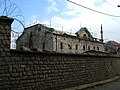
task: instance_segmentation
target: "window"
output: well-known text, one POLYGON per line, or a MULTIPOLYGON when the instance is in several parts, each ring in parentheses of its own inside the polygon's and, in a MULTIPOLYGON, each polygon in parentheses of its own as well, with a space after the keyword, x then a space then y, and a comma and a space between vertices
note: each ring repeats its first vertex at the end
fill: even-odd
POLYGON ((63 42, 61 42, 60 45, 60 49, 63 49, 63 42))
POLYGON ((33 36, 31 31, 29 38, 29 47, 32 48, 33 46, 33 36))
POLYGON ((76 50, 78 50, 78 45, 76 45, 76 50))
POLYGON ((106 49, 105 47, 105 51, 108 51, 107 47, 106 49))
POLYGON ((83 36, 83 39, 87 39, 87 35, 85 33, 83 36))
POLYGON ((43 41, 43 50, 45 50, 45 43, 43 41))
POLYGON ((83 45, 83 50, 85 50, 85 45, 83 45))
POLYGON ((90 50, 90 46, 88 46, 88 50, 90 50))
POLYGON ((72 49, 72 45, 70 44, 68 44, 69 49, 72 49))
POLYGON ((99 47, 97 47, 98 52, 99 51, 99 47))

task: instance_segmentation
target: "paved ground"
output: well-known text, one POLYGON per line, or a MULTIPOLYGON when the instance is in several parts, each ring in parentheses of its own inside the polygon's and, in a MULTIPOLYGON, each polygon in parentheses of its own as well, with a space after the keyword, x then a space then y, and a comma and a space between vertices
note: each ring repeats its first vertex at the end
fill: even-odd
POLYGON ((83 90, 120 90, 120 79, 119 79, 117 80, 116 80, 112 82, 105 84, 93 87, 94 88, 88 88, 83 90))

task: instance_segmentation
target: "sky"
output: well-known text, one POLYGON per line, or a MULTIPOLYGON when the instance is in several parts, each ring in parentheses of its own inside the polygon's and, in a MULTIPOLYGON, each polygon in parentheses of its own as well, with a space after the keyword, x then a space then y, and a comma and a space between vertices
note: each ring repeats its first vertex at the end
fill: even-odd
MULTIPOLYGON (((15 6, 20 8, 16 9, 17 13, 19 10, 23 13, 19 13, 23 16, 24 16, 24 20, 20 17, 14 17, 21 21, 25 21, 21 23, 25 24, 23 25, 26 27, 33 25, 37 23, 44 24, 47 26, 54 28, 57 30, 62 31, 73 33, 77 32, 81 27, 87 27, 87 28, 91 33, 94 37, 100 38, 100 35, 101 23, 103 27, 104 39, 105 41, 112 40, 119 42, 120 42, 120 21, 120 17, 114 17, 106 15, 100 14, 82 7, 69 2, 66 0, 11 0, 11 2, 13 2, 17 5, 15 6)), ((117 7, 118 4, 120 4, 120 0, 70 0, 72 1, 79 4, 90 8, 98 11, 112 15, 120 16, 120 7, 117 7)), ((18 29, 18 28, 14 30, 17 32, 21 32, 24 30, 22 29, 18 29)), ((1 6, 0 5, 1 9, 3 8, 2 4, 1 6)), ((15 14, 14 12, 13 14, 15 14)))

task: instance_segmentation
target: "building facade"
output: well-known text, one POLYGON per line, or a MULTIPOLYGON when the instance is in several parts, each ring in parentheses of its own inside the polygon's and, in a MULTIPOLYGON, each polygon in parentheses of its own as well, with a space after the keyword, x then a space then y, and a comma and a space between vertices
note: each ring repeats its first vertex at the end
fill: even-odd
POLYGON ((120 43, 119 43, 115 41, 109 41, 105 43, 105 52, 109 53, 116 54, 120 55, 120 43))
POLYGON ((71 35, 67 33, 55 30, 55 29, 47 27, 41 24, 36 24, 36 25, 26 28, 25 29, 22 35, 18 38, 17 43, 17 49, 22 49, 27 48, 28 50, 45 51, 53 52, 66 53, 82 53, 87 51, 94 50, 104 52, 104 44, 102 39, 97 40, 99 39, 93 37, 89 31, 88 31, 86 27, 81 28, 78 32, 75 33, 75 35, 71 35))

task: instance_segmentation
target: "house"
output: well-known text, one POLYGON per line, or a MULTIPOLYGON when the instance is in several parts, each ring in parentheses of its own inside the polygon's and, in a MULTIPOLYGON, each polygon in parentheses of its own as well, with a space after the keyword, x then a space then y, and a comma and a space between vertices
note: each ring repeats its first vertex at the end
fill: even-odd
POLYGON ((109 41, 105 43, 105 51, 109 53, 118 54, 120 55, 120 43, 119 43, 115 41, 109 41))
POLYGON ((17 45, 17 49, 23 49, 22 47, 28 48, 28 49, 36 51, 45 51, 50 52, 67 53, 82 53, 87 51, 94 50, 104 52, 104 47, 103 38, 99 39, 93 37, 86 27, 83 27, 77 32, 73 35, 60 31, 58 31, 53 28, 48 27, 41 24, 37 24, 26 28, 25 29, 21 36, 18 39, 16 43, 17 45))

